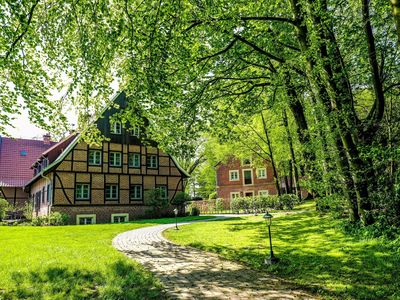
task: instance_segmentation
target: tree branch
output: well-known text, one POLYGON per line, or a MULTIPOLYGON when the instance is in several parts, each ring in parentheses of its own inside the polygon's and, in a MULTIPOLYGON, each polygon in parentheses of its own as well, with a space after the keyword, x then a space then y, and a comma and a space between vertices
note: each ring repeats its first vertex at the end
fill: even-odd
POLYGON ((27 23, 24 29, 21 33, 21 34, 17 36, 17 37, 13 42, 10 47, 7 53, 6 54, 5 59, 6 61, 9 57, 13 49, 17 44, 24 36, 27 32, 31 23, 33 16, 34 11, 39 2, 39 0, 36 0, 32 6, 31 6, 27 23))
POLYGON ((292 19, 283 17, 265 16, 248 16, 246 17, 239 17, 237 18, 233 17, 215 18, 211 18, 208 20, 192 20, 190 26, 183 31, 185 32, 189 31, 193 28, 202 24, 214 23, 215 22, 226 21, 235 20, 237 19, 243 21, 274 21, 279 22, 288 23, 292 25, 297 26, 297 23, 292 19))
POLYGON ((232 48, 237 41, 238 39, 236 38, 230 42, 227 47, 218 52, 208 56, 203 57, 198 60, 198 62, 200 62, 207 59, 215 57, 227 52, 228 51, 232 48))

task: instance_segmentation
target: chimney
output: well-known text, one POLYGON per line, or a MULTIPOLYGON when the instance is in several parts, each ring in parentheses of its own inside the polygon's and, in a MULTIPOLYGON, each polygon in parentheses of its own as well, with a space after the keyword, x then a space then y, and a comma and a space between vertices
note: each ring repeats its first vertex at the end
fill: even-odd
POLYGON ((46 145, 50 145, 51 143, 51 137, 49 133, 45 133, 47 134, 43 135, 43 143, 46 145))

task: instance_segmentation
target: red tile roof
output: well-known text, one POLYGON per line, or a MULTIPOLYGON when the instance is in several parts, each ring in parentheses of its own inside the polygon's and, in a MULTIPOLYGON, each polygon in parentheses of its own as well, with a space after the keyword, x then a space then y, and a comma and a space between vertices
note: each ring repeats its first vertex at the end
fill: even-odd
POLYGON ((0 186, 7 187, 5 186, 16 187, 23 187, 34 175, 31 165, 49 148, 57 143, 53 142, 46 144, 41 140, 16 139, 0 137, 0 186))

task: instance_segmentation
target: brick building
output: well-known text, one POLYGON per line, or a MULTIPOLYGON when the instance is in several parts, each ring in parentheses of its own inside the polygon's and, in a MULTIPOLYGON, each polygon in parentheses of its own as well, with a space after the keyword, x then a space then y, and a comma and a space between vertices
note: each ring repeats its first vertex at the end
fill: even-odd
MULTIPOLYGON (((123 126, 118 122, 112 122, 111 117, 120 110, 112 107, 104 112, 102 117, 95 121, 96 126, 107 139, 99 146, 90 146, 81 140, 80 134, 72 135, 49 149, 33 167, 35 174, 26 187, 34 204, 34 213, 38 216, 45 215, 52 211, 62 212, 71 216, 71 223, 86 224, 116 222, 123 222, 144 216, 150 208, 144 205, 144 191, 159 188, 162 196, 171 200, 177 192, 183 190, 183 182, 188 176, 171 156, 161 151, 154 142, 145 141, 145 128, 123 126)), ((112 100, 121 108, 126 107, 127 101, 125 93, 120 93, 112 100)))
POLYGON ((55 143, 51 141, 49 135, 45 135, 42 140, 22 139, 8 138, 0 136, 0 196, 6 200, 17 209, 19 209, 29 200, 29 194, 24 191, 24 186, 33 177, 33 171, 30 167, 43 155, 41 154, 54 145, 55 143))
POLYGON ((244 196, 273 195, 277 194, 276 186, 274 181, 273 170, 270 164, 266 161, 264 166, 258 166, 260 167, 253 166, 251 159, 246 159, 242 160, 234 158, 230 158, 226 163, 218 163, 216 167, 216 173, 217 177, 216 179, 217 197, 225 199, 232 199, 236 197, 244 196))

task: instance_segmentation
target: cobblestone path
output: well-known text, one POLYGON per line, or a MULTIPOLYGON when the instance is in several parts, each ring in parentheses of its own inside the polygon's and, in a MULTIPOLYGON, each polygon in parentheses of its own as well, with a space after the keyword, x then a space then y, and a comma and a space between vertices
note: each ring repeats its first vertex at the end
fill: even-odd
MULTIPOLYGON (((252 270, 240 264, 223 259, 216 255, 189 247, 185 247, 174 244, 163 237, 162 232, 167 229, 175 226, 175 223, 138 229, 122 233, 115 237, 113 241, 113 246, 134 260, 139 262, 156 275, 162 282, 166 289, 166 294, 173 299, 294 299, 319 299, 314 296, 283 281, 268 274, 252 270)), ((182 223, 178 225, 184 225, 189 223, 182 223)))

